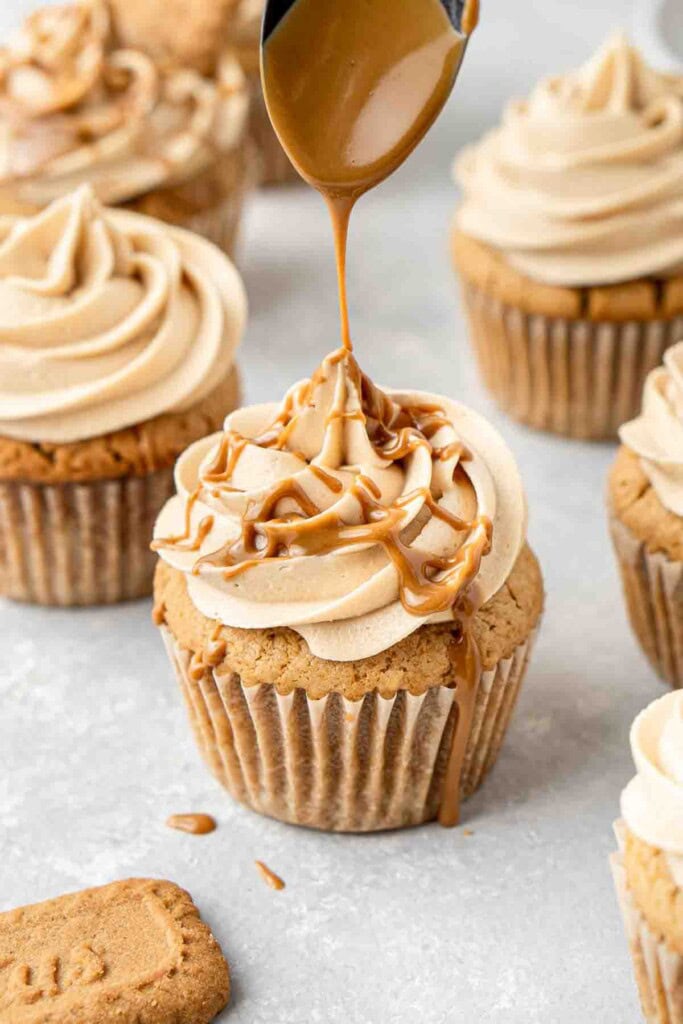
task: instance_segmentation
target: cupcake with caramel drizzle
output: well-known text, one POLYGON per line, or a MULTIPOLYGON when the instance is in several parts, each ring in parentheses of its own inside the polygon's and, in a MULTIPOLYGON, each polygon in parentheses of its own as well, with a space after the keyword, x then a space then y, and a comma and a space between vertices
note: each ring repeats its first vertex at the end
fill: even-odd
POLYGON ((352 351, 345 347, 329 355, 309 379, 292 387, 281 404, 244 408, 227 417, 224 431, 192 445, 176 464, 176 494, 157 520, 154 546, 161 558, 157 574, 157 614, 193 709, 198 740, 216 774, 240 800, 279 818, 325 828, 368 829, 413 823, 438 815, 447 824, 457 820, 459 795, 474 789, 497 754, 519 685, 543 598, 540 571, 525 542, 525 501, 517 467, 504 441, 478 414, 449 399, 428 393, 379 389, 360 369, 352 351), (349 778, 331 776, 342 746, 348 763, 349 778), (268 766, 278 748, 288 752, 272 778, 268 766), (297 786, 320 793, 308 802, 297 796, 297 786), (405 779, 390 801, 383 790, 398 784, 395 772, 405 779))

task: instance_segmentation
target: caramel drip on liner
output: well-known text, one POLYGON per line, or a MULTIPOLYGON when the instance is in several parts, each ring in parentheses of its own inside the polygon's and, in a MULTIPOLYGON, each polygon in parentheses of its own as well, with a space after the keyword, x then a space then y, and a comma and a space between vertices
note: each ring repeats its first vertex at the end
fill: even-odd
POLYGON ((479 652, 468 622, 468 616, 461 623, 459 636, 455 638, 452 651, 453 657, 453 673, 456 679, 456 685, 454 697, 456 719, 453 726, 453 733, 438 814, 438 823, 444 827, 455 827, 460 821, 461 785, 467 744, 471 734, 481 669, 479 652))

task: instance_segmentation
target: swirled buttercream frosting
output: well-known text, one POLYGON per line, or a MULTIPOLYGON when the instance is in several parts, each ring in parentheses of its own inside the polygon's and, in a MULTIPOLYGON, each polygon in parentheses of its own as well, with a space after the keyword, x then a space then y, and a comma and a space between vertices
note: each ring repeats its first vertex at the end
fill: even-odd
POLYGON ((636 719, 632 727, 630 740, 637 773, 622 793, 621 802, 622 816, 631 832, 643 841, 669 854, 669 863, 678 885, 683 885, 683 692, 675 691, 649 705, 636 719))
POLYGON ((525 537, 525 500, 515 460, 498 434, 479 415, 451 400, 422 392, 381 390, 362 373, 351 352, 343 348, 327 357, 311 378, 291 388, 282 404, 244 408, 228 416, 222 432, 190 446, 175 468, 177 495, 168 502, 155 527, 155 547, 166 562, 185 573, 190 597, 202 614, 230 626, 246 628, 291 627, 304 637, 312 653, 324 659, 346 661, 367 657, 389 648, 422 625, 470 614, 501 588, 514 565, 525 537))
POLYGON ((454 172, 464 195, 456 220, 460 230, 502 251, 511 264, 533 280, 567 286, 591 286, 673 273, 683 266, 683 76, 659 73, 649 67, 623 35, 616 35, 580 70, 542 82, 526 101, 512 102, 506 110, 501 125, 460 155, 454 172))
POLYGON ((32 442, 63 443, 82 440, 139 423, 162 413, 184 410, 202 401, 230 370, 243 325, 246 305, 240 278, 229 260, 213 245, 194 235, 136 214, 103 208, 86 185, 52 205, 30 218, 0 217, 0 435, 32 442))
POLYGON ((664 508, 683 517, 683 343, 679 343, 665 353, 663 366, 652 371, 645 382, 642 411, 640 416, 621 427, 619 432, 622 443, 640 458, 642 466, 664 508))
POLYGON ((219 153, 233 148, 241 138, 248 105, 246 84, 237 60, 226 53, 211 80, 191 70, 174 67, 160 68, 141 50, 112 48, 107 7, 101 0, 86 0, 71 5, 43 8, 32 14, 0 54, 0 208, 12 205, 31 207, 42 206, 88 181, 103 202, 114 204, 129 200, 155 189, 184 183, 209 166, 219 153))

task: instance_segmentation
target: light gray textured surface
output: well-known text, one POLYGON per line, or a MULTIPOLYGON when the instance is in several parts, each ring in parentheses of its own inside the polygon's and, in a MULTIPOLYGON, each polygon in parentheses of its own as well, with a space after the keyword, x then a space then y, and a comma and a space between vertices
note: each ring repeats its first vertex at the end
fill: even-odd
MULTIPOLYGON (((524 92, 538 75, 577 63, 611 29, 629 18, 625 0, 485 0, 483 28, 473 43, 451 106, 420 151, 394 180, 360 205, 352 228, 350 290, 356 354, 379 382, 443 390, 480 408, 503 430, 521 463, 531 508, 530 535, 547 575, 547 615, 523 697, 498 768, 464 814, 472 835, 430 827, 373 837, 326 836, 287 827, 235 807, 208 775, 194 750, 180 698, 146 604, 79 612, 46 611, 0 603, 0 910, 132 874, 169 877, 190 890, 218 936, 233 967, 234 999, 225 1020, 241 1024, 475 1024, 492 1021, 510 1024, 630 1024, 640 1017, 607 863, 620 790, 632 771, 626 736, 634 714, 663 691, 637 649, 627 625, 605 526, 603 486, 613 448, 554 440, 509 424, 494 408, 478 385, 447 259, 447 229, 456 194, 449 182, 449 159, 458 146, 494 121, 506 95, 524 92), (213 812, 221 827, 207 838, 186 837, 163 827, 169 812, 213 812), (261 857, 288 882, 283 894, 267 889, 252 864, 261 857)), ((256 196, 247 215, 242 262, 253 310, 242 356, 248 400, 270 400, 311 369, 338 338, 330 235, 322 203, 302 187, 256 196)), ((22 4, 3 0, 0 22, 11 20, 22 4)))

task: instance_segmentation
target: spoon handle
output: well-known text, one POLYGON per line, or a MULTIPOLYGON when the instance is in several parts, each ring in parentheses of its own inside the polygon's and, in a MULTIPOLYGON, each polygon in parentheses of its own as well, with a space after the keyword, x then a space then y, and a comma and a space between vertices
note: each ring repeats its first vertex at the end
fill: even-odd
MULTIPOLYGON (((279 23, 297 0, 267 0, 263 21, 262 36, 262 44, 265 43, 279 23)), ((472 3, 472 0, 441 0, 451 22, 458 32, 462 32, 462 26, 463 14, 467 6, 472 3)), ((401 0, 397 0, 400 4, 401 0)))

